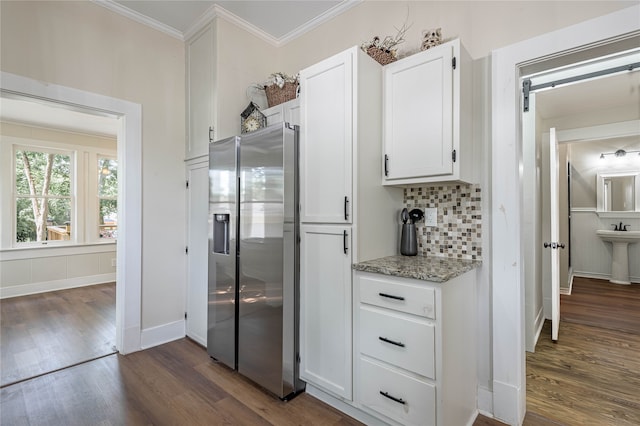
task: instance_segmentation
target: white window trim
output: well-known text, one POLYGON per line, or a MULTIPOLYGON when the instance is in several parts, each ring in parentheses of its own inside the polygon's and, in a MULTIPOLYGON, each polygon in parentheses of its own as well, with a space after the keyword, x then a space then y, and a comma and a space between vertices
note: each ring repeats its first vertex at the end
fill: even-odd
MULTIPOLYGON (((78 211, 77 207, 78 199, 76 195, 76 168, 76 151, 72 149, 61 149, 57 147, 52 147, 42 143, 34 144, 25 144, 25 139, 15 138, 22 143, 11 143, 11 158, 11 202, 10 200, 11 210, 10 215, 12 234, 12 248, 36 248, 52 246, 61 246, 73 244, 77 244, 76 234, 77 224, 76 220, 78 211), (49 196, 35 195, 35 199, 44 198, 62 198, 70 200, 70 224, 72 231, 70 240, 30 242, 18 242, 16 238, 17 234, 16 207, 18 198, 27 198, 24 194, 18 194, 16 190, 16 155, 18 151, 43 152, 58 155, 66 155, 70 157, 70 196, 49 196)), ((28 198, 33 198, 30 194, 28 198)))
MULTIPOLYGON (((98 165, 99 159, 107 159, 118 162, 116 155, 109 153, 102 151, 95 154, 95 158, 91 160, 96 168, 96 172, 90 175, 88 180, 90 183, 88 193, 87 201, 96 203, 96 213, 99 213, 100 205, 100 200, 114 200, 117 202, 118 196, 100 196, 98 189, 99 182, 98 175, 100 172, 98 165), (92 190, 94 191, 94 196, 90 195, 92 190)), ((99 237, 99 215, 97 214, 86 218, 88 241, 92 240, 95 242, 104 242, 115 241, 116 239, 109 238, 103 239, 99 237), (93 238, 89 237, 93 235, 93 238)))
POLYGON ((33 249, 64 246, 76 246, 100 244, 116 244, 116 239, 103 240, 94 232, 97 228, 97 194, 97 165, 98 157, 104 157, 117 159, 117 151, 98 147, 69 144, 9 136, 2 136, 0 151, 0 178, 3 183, 0 187, 0 204, 8 205, 9 215, 3 214, 0 220, 0 228, 11 231, 0 234, 0 250, 9 250, 29 248, 33 249), (15 200, 17 196, 15 192, 15 152, 20 149, 29 150, 39 150, 50 152, 69 154, 72 158, 72 180, 71 184, 72 200, 71 227, 74 231, 71 235, 71 239, 66 241, 56 241, 21 243, 16 242, 15 200), (92 213, 90 207, 90 203, 94 204, 92 213), (87 176, 86 180, 80 177, 87 176))

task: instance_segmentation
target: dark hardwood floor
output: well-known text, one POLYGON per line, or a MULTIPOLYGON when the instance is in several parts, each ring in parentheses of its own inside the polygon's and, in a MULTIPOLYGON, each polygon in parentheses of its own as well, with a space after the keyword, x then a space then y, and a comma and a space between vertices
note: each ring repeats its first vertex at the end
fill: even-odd
POLYGON ((286 403, 264 392, 233 371, 212 361, 202 347, 186 338, 166 344, 126 356, 114 355, 4 388, 0 392, 0 423, 10 425, 40 425, 44 424, 85 425, 336 425, 355 425, 359 423, 305 393, 286 403))
POLYGON ((601 280, 575 279, 572 294, 561 297, 561 317, 558 342, 554 344, 550 339, 550 323, 546 322, 534 353, 527 353, 527 414, 534 414, 564 425, 609 425, 613 426, 640 425, 640 285, 622 286, 601 280))
POLYGON ((115 283, 103 284, 0 300, 0 385, 2 386, 102 356, 114 353, 115 339, 115 283))
POLYGON ((574 283, 571 295, 561 295, 561 323, 570 322, 626 332, 640 335, 640 284, 626 285, 614 284, 604 280, 585 278, 574 278, 574 283))
MULTIPOLYGON (((286 404, 269 395, 238 374, 212 361, 202 347, 187 338, 125 356, 115 354, 2 388, 0 392, 0 424, 23 425, 148 425, 205 425, 356 425, 360 423, 306 394, 301 395, 286 404)), ((607 282, 583 283, 577 280, 572 296, 563 296, 562 307, 566 316, 561 322, 559 343, 554 344, 549 340, 550 327, 547 323, 534 353, 527 355, 527 412, 524 422, 526 426, 588 425, 611 426, 640 425, 640 333, 619 330, 637 326, 633 321, 627 321, 624 311, 637 316, 638 304, 634 301, 640 286, 610 289, 607 282), (588 308, 599 314, 591 316, 580 313, 590 302, 599 307, 588 308), (611 299, 608 295, 629 291, 633 293, 611 299), (584 324, 589 321, 598 322, 600 326, 584 324), (610 308, 601 307, 602 303, 611 304, 610 308), (609 316, 616 319, 607 322, 609 316)), ((498 426, 504 424, 480 415, 474 426, 498 426)))

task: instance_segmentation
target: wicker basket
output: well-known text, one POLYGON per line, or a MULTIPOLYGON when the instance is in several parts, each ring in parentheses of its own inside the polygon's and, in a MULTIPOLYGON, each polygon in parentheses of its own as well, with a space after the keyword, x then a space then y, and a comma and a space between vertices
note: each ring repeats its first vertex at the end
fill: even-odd
POLYGON ((272 107, 296 98, 298 83, 285 82, 283 87, 281 88, 274 84, 267 86, 265 86, 265 90, 268 102, 268 106, 272 107))
POLYGON ((372 46, 367 49, 367 54, 379 63, 384 66, 397 60, 391 53, 376 47, 372 46))

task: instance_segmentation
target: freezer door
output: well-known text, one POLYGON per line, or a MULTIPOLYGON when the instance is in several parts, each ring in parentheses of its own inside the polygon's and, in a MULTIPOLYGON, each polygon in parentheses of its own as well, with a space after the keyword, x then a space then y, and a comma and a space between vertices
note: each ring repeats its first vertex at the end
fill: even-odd
POLYGON ((236 368, 236 293, 237 225, 238 209, 237 196, 238 190, 237 167, 237 149, 240 138, 235 137, 211 143, 209 153, 209 225, 208 322, 207 347, 209 355, 232 368, 236 368))
POLYGON ((294 321, 293 290, 296 280, 295 259, 296 240, 295 208, 295 145, 294 131, 281 125, 276 125, 250 135, 243 135, 240 145, 240 201, 239 292, 238 371, 278 396, 283 397, 294 391, 294 321), (285 298, 289 306, 284 305, 285 298))

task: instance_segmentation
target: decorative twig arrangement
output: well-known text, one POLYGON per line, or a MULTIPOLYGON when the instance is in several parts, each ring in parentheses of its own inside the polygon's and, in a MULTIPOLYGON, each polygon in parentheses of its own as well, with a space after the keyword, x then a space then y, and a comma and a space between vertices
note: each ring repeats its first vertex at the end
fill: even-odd
POLYGON ((361 45, 361 49, 381 64, 384 65, 393 62, 398 59, 397 46, 404 42, 404 37, 406 33, 411 26, 406 22, 399 28, 394 27, 397 32, 395 36, 387 36, 381 40, 380 37, 376 36, 370 41, 366 42, 361 45))

